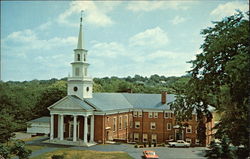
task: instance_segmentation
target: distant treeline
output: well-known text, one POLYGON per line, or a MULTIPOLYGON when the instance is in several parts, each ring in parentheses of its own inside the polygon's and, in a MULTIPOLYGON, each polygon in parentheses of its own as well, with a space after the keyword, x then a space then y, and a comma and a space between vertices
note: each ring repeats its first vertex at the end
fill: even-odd
MULTIPOLYGON (((57 79, 54 78, 49 80, 39 80, 25 81, 21 82, 17 81, 0 82, 0 113, 2 118, 6 118, 6 114, 8 120, 13 120, 18 123, 19 129, 21 130, 26 128, 25 122, 38 117, 44 116, 48 116, 49 114, 47 107, 51 105, 62 98, 67 95, 67 78, 57 79)), ((124 78, 114 77, 94 78, 94 92, 127 92, 128 90, 134 93, 161 93, 162 91, 166 91, 169 93, 175 93, 175 89, 180 87, 189 80, 189 76, 175 77, 168 77, 156 75, 153 75, 149 77, 144 77, 136 74, 133 78, 129 76, 124 78)))

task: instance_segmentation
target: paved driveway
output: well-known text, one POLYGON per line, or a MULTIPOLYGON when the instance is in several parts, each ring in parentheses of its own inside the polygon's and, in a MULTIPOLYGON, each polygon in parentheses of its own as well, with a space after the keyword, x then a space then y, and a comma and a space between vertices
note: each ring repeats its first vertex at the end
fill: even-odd
POLYGON ((136 159, 142 159, 142 152, 145 150, 151 150, 156 151, 156 152, 160 159, 205 159, 203 151, 207 148, 202 147, 190 148, 177 148, 161 147, 141 148, 134 148, 134 145, 128 144, 113 144, 101 145, 97 145, 90 147, 79 147, 59 145, 45 143, 41 142, 47 138, 42 138, 37 140, 31 141, 26 143, 30 145, 37 145, 46 146, 45 148, 37 151, 34 151, 31 156, 34 157, 43 153, 50 152, 59 148, 83 150, 105 151, 121 151, 126 152, 132 157, 136 159))
POLYGON ((205 159, 204 154, 204 150, 207 149, 203 147, 189 148, 176 148, 160 147, 154 148, 156 147, 146 148, 134 148, 134 146, 129 144, 115 144, 111 145, 98 145, 87 148, 83 147, 71 147, 74 149, 87 150, 106 151, 122 151, 126 152, 131 156, 136 159, 141 159, 142 157, 142 152, 145 150, 151 150, 156 151, 156 152, 160 159, 205 159))

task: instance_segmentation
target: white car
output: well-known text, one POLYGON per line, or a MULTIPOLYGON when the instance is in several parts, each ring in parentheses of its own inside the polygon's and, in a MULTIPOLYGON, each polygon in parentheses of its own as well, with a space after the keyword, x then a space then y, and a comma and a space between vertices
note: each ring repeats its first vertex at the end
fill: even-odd
POLYGON ((183 140, 177 140, 177 142, 169 142, 169 146, 172 147, 190 147, 190 143, 188 143, 183 140))

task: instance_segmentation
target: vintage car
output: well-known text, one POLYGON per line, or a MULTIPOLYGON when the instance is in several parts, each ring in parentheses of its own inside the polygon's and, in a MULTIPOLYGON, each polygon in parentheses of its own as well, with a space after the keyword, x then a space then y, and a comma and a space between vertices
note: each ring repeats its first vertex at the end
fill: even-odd
POLYGON ((160 156, 156 155, 155 151, 151 151, 147 150, 148 151, 143 151, 143 157, 146 159, 158 159, 159 157, 160 156))
POLYGON ((168 143, 170 147, 190 147, 190 143, 188 143, 183 140, 177 140, 177 142, 170 142, 168 143))

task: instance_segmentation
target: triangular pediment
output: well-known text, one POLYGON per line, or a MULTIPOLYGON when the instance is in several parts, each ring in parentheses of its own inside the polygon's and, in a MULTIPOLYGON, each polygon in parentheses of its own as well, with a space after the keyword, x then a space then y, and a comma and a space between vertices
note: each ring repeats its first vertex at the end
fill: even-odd
POLYGON ((79 103, 75 102, 73 98, 69 96, 67 96, 63 98, 49 107, 49 110, 85 110, 79 103))

